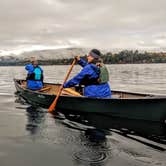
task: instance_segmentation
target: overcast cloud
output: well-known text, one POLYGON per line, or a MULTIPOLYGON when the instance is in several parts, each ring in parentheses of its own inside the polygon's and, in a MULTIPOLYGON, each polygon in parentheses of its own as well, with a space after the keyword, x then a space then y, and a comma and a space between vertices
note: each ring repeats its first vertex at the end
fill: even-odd
POLYGON ((1 0, 0 4, 1 8, 0 13, 0 50, 13 50, 45 47, 47 48, 68 46, 75 47, 93 47, 111 49, 119 48, 124 49, 130 48, 133 49, 142 49, 146 50, 153 49, 166 50, 166 0, 6 0, 3 2, 1 0))

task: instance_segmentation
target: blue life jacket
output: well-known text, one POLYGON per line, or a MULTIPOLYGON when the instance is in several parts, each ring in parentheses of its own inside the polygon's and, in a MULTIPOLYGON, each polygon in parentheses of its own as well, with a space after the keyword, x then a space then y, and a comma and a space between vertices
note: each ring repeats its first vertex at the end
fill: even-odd
POLYGON ((34 70, 34 75, 35 73, 34 80, 41 80, 42 76, 42 72, 40 68, 38 67, 37 66, 34 70))
POLYGON ((32 69, 29 69, 29 71, 27 75, 27 80, 43 81, 43 70, 38 66, 36 67, 32 67, 32 69))
POLYGON ((42 88, 43 86, 43 71, 41 67, 39 66, 38 65, 35 69, 34 66, 31 64, 29 64, 25 66, 25 68, 28 72, 27 77, 27 88, 33 90, 37 90, 42 88))

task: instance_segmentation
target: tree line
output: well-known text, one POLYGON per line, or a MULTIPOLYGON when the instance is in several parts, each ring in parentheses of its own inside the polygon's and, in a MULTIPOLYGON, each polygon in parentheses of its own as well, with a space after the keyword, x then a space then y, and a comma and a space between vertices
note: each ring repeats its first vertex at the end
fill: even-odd
MULTIPOLYGON (((149 52, 140 52, 137 50, 134 51, 130 50, 123 50, 122 52, 116 53, 108 52, 102 55, 101 58, 102 58, 104 63, 107 64, 128 64, 145 63, 166 63, 166 53, 162 52, 161 53, 149 52)), ((56 59, 42 60, 38 60, 40 65, 67 65, 72 63, 73 58, 69 58, 71 59, 56 59)), ((24 65, 28 62, 23 60, 21 62, 18 58, 17 60, 9 61, 0 61, 0 65, 2 66, 7 65, 19 66, 20 65, 24 65)), ((83 58, 86 58, 86 55, 84 55, 83 58)))

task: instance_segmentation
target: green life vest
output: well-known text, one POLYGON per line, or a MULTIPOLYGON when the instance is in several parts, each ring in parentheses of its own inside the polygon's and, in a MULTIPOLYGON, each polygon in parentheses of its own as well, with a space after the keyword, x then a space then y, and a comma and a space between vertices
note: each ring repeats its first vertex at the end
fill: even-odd
POLYGON ((100 70, 99 78, 99 82, 100 84, 105 83, 107 83, 109 80, 109 74, 108 70, 104 64, 101 64, 99 68, 100 70))

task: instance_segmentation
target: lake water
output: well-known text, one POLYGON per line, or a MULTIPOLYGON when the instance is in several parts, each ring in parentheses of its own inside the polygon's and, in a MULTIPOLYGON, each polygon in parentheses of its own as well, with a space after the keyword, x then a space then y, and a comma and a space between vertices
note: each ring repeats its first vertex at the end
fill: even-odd
MULTIPOLYGON (((79 122, 78 118, 68 118, 60 114, 55 116, 48 113, 46 109, 38 108, 34 108, 22 101, 18 100, 18 98, 15 94, 15 89, 13 81, 13 78, 25 78, 26 74, 24 67, 0 67, 0 166, 16 166, 20 165, 29 166, 34 166, 38 165, 43 166, 53 166, 57 165, 68 166, 85 166, 89 165, 94 166, 130 166, 166 166, 166 141, 159 142, 137 135, 131 134, 127 135, 122 135, 120 131, 112 129, 106 131, 96 129, 91 125, 80 123, 79 122)), ((166 64, 126 64, 124 65, 108 65, 110 76, 110 80, 111 88, 117 90, 123 90, 135 92, 153 93, 166 95, 166 64)), ((69 66, 43 66, 46 82, 62 83, 69 66)), ((72 76, 81 69, 79 66, 75 66, 71 75, 72 76)))

